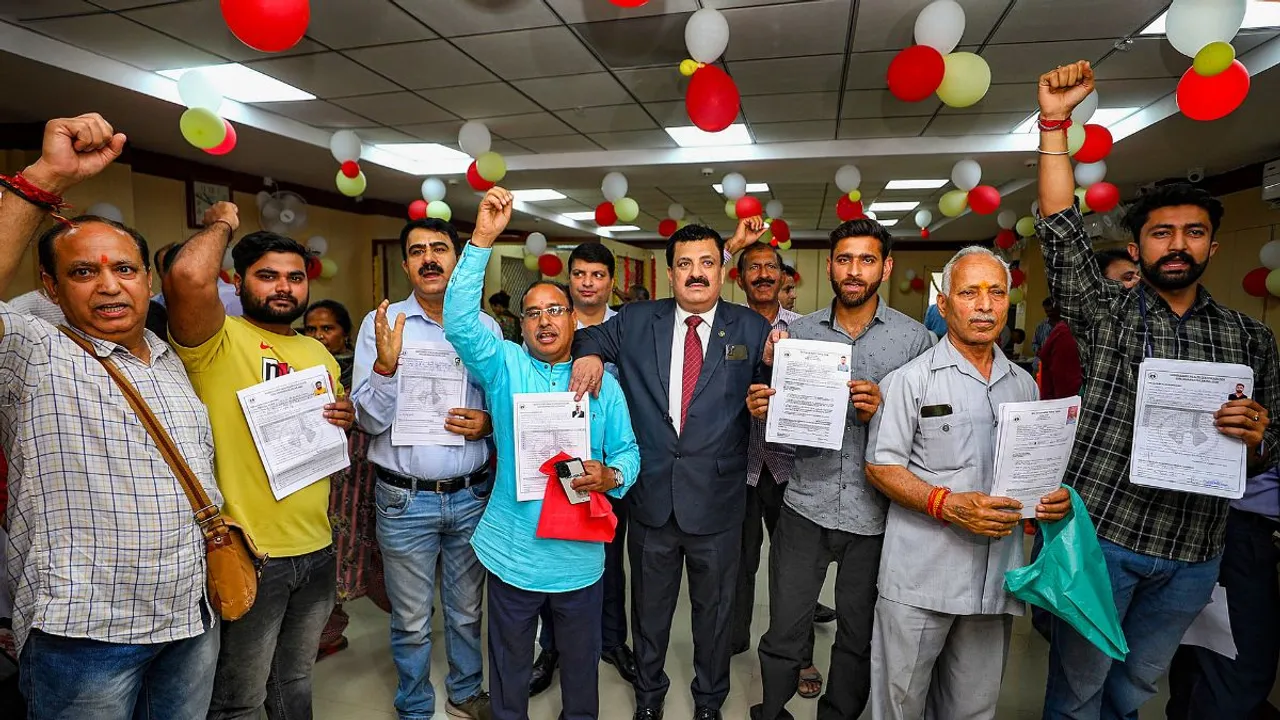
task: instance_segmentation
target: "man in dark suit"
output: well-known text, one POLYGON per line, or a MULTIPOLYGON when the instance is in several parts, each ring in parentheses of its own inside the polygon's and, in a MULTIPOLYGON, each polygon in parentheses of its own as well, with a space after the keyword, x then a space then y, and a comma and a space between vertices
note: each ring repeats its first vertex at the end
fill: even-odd
POLYGON ((743 222, 729 245, 712 229, 691 224, 675 232, 668 241, 666 256, 674 299, 626 304, 612 320, 577 332, 572 389, 581 392, 598 389, 604 362, 615 362, 637 432, 642 461, 641 476, 629 495, 633 630, 637 667, 635 720, 661 720, 669 680, 663 669, 684 564, 688 569, 693 610, 695 676, 692 685, 696 720, 717 720, 729 689, 730 626, 744 512, 749 419, 744 402, 751 383, 768 381, 766 354, 771 327, 756 311, 718 301, 727 257, 757 239, 764 226, 756 217, 743 222))

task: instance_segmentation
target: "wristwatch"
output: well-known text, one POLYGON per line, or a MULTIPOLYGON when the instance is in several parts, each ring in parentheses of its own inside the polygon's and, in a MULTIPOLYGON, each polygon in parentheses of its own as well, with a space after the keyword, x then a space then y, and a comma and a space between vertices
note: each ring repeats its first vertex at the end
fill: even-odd
POLYGON ((621 475, 619 471, 615 468, 609 466, 608 470, 611 471, 611 476, 613 483, 613 487, 610 489, 615 489, 621 486, 621 475))

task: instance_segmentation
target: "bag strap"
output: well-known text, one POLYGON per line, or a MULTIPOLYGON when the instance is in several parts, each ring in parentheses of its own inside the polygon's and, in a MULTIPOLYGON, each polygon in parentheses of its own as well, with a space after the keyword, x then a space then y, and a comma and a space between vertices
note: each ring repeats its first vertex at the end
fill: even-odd
POLYGON ((181 485, 195 513, 195 519, 207 536, 211 532, 210 523, 220 517, 220 510, 211 501, 197 477, 183 457, 171 437, 134 386, 113 363, 97 354, 89 341, 64 326, 59 326, 59 330, 94 358, 100 362, 108 374, 117 385, 181 485))

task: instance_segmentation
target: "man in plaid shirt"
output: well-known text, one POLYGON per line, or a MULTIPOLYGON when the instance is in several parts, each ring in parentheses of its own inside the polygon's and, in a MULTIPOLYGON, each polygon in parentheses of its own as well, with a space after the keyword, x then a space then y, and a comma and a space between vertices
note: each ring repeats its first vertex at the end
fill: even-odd
POLYGON ((1082 61, 1046 73, 1039 80, 1040 128, 1040 235, 1050 291, 1078 341, 1085 379, 1080 427, 1065 481, 1080 493, 1097 528, 1130 654, 1125 662, 1113 662, 1064 622, 1054 621, 1044 718, 1129 718, 1154 694, 1187 628, 1209 600, 1219 571, 1229 500, 1217 497, 1137 486, 1129 478, 1139 366, 1147 358, 1248 364, 1254 371, 1254 399, 1228 400, 1213 416, 1218 432, 1245 442, 1251 472, 1275 464, 1278 433, 1269 425, 1280 383, 1280 364, 1273 335, 1265 325, 1217 303, 1199 281, 1218 245, 1214 238, 1222 217, 1222 205, 1206 192, 1184 185, 1162 187, 1136 200, 1124 220, 1134 236, 1128 250, 1139 264, 1144 281, 1131 289, 1105 279, 1094 259, 1073 196, 1074 186, 1065 130, 1072 111, 1095 87, 1089 63, 1082 61))

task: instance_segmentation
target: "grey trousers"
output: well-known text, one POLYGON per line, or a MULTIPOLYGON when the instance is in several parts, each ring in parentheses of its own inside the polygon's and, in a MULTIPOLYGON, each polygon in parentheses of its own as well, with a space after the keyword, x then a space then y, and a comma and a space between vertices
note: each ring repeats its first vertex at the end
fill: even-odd
POLYGON ((876 605, 872 644, 871 708, 873 720, 991 720, 995 717, 1013 620, 1011 615, 951 615, 917 608, 880 597, 876 605))

